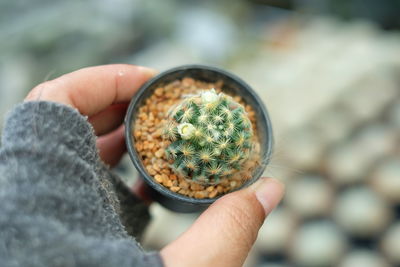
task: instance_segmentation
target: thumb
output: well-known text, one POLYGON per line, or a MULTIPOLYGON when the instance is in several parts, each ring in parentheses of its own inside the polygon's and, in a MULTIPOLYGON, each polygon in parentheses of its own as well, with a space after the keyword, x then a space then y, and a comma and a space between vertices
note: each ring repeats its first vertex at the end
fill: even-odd
POLYGON ((161 251, 161 255, 166 266, 183 266, 187 267, 202 266, 242 266, 246 258, 248 253, 257 237, 258 231, 266 217, 279 202, 283 196, 284 186, 279 181, 269 178, 263 178, 248 188, 231 193, 219 199, 208 208, 196 221, 189 230, 184 233, 176 240, 167 246, 161 251))

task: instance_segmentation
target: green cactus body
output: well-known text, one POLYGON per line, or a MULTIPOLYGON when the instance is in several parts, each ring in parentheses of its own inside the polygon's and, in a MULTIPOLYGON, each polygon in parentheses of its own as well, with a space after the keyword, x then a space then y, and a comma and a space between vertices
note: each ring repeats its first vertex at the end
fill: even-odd
POLYGON ((252 141, 253 134, 251 123, 243 106, 236 102, 230 97, 222 93, 217 94, 214 89, 203 92, 197 95, 186 98, 175 108, 169 113, 169 120, 164 130, 164 138, 170 140, 171 144, 167 147, 165 152, 168 160, 170 160, 172 170, 179 176, 201 184, 217 184, 223 179, 232 177, 233 174, 240 172, 244 164, 249 158, 253 146, 252 141))

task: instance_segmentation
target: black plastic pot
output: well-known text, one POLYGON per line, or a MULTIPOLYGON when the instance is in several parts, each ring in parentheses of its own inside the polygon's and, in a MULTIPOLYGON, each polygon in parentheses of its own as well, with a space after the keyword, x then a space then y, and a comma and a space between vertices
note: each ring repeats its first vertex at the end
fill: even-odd
POLYGON ((208 199, 196 199, 173 192, 156 182, 147 172, 135 148, 135 141, 132 134, 132 127, 135 123, 136 115, 139 108, 147 98, 151 96, 153 92, 156 88, 175 80, 187 77, 208 82, 215 82, 222 79, 224 83, 223 91, 230 92, 243 98, 246 103, 251 105, 256 113, 257 122, 261 148, 262 160, 261 164, 254 172, 253 177, 241 186, 238 190, 251 184, 260 178, 271 156, 273 144, 273 137, 271 123, 266 108, 261 100, 248 84, 235 75, 224 70, 209 66, 199 65, 184 65, 163 72, 151 79, 142 86, 132 99, 125 118, 126 134, 125 132, 127 149, 132 161, 142 177, 150 188, 151 197, 165 207, 176 212, 194 212, 203 210, 216 200, 219 197, 208 199))

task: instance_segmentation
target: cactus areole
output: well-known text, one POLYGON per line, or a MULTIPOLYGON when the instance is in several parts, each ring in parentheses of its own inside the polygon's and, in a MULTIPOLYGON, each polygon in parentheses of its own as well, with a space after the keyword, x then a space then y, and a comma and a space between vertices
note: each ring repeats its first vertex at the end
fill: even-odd
POLYGON ((168 160, 175 174, 190 181, 205 185, 219 184, 223 179, 228 179, 244 170, 245 164, 249 159, 253 146, 253 133, 251 123, 243 106, 236 102, 229 96, 211 89, 198 94, 185 97, 179 104, 171 109, 168 115, 168 120, 163 130, 163 138, 170 142, 165 151, 168 160))

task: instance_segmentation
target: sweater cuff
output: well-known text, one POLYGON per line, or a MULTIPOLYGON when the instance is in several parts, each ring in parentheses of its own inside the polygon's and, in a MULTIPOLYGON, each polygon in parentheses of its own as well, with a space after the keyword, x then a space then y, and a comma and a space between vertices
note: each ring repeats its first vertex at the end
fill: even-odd
POLYGON ((19 104, 7 114, 2 135, 2 145, 4 148, 16 146, 25 146, 32 147, 43 143, 47 146, 58 146, 62 144, 78 154, 78 156, 90 164, 94 164, 98 159, 96 147, 96 138, 92 127, 87 120, 87 117, 81 115, 77 110, 65 105, 59 103, 44 101, 31 101, 19 104))

